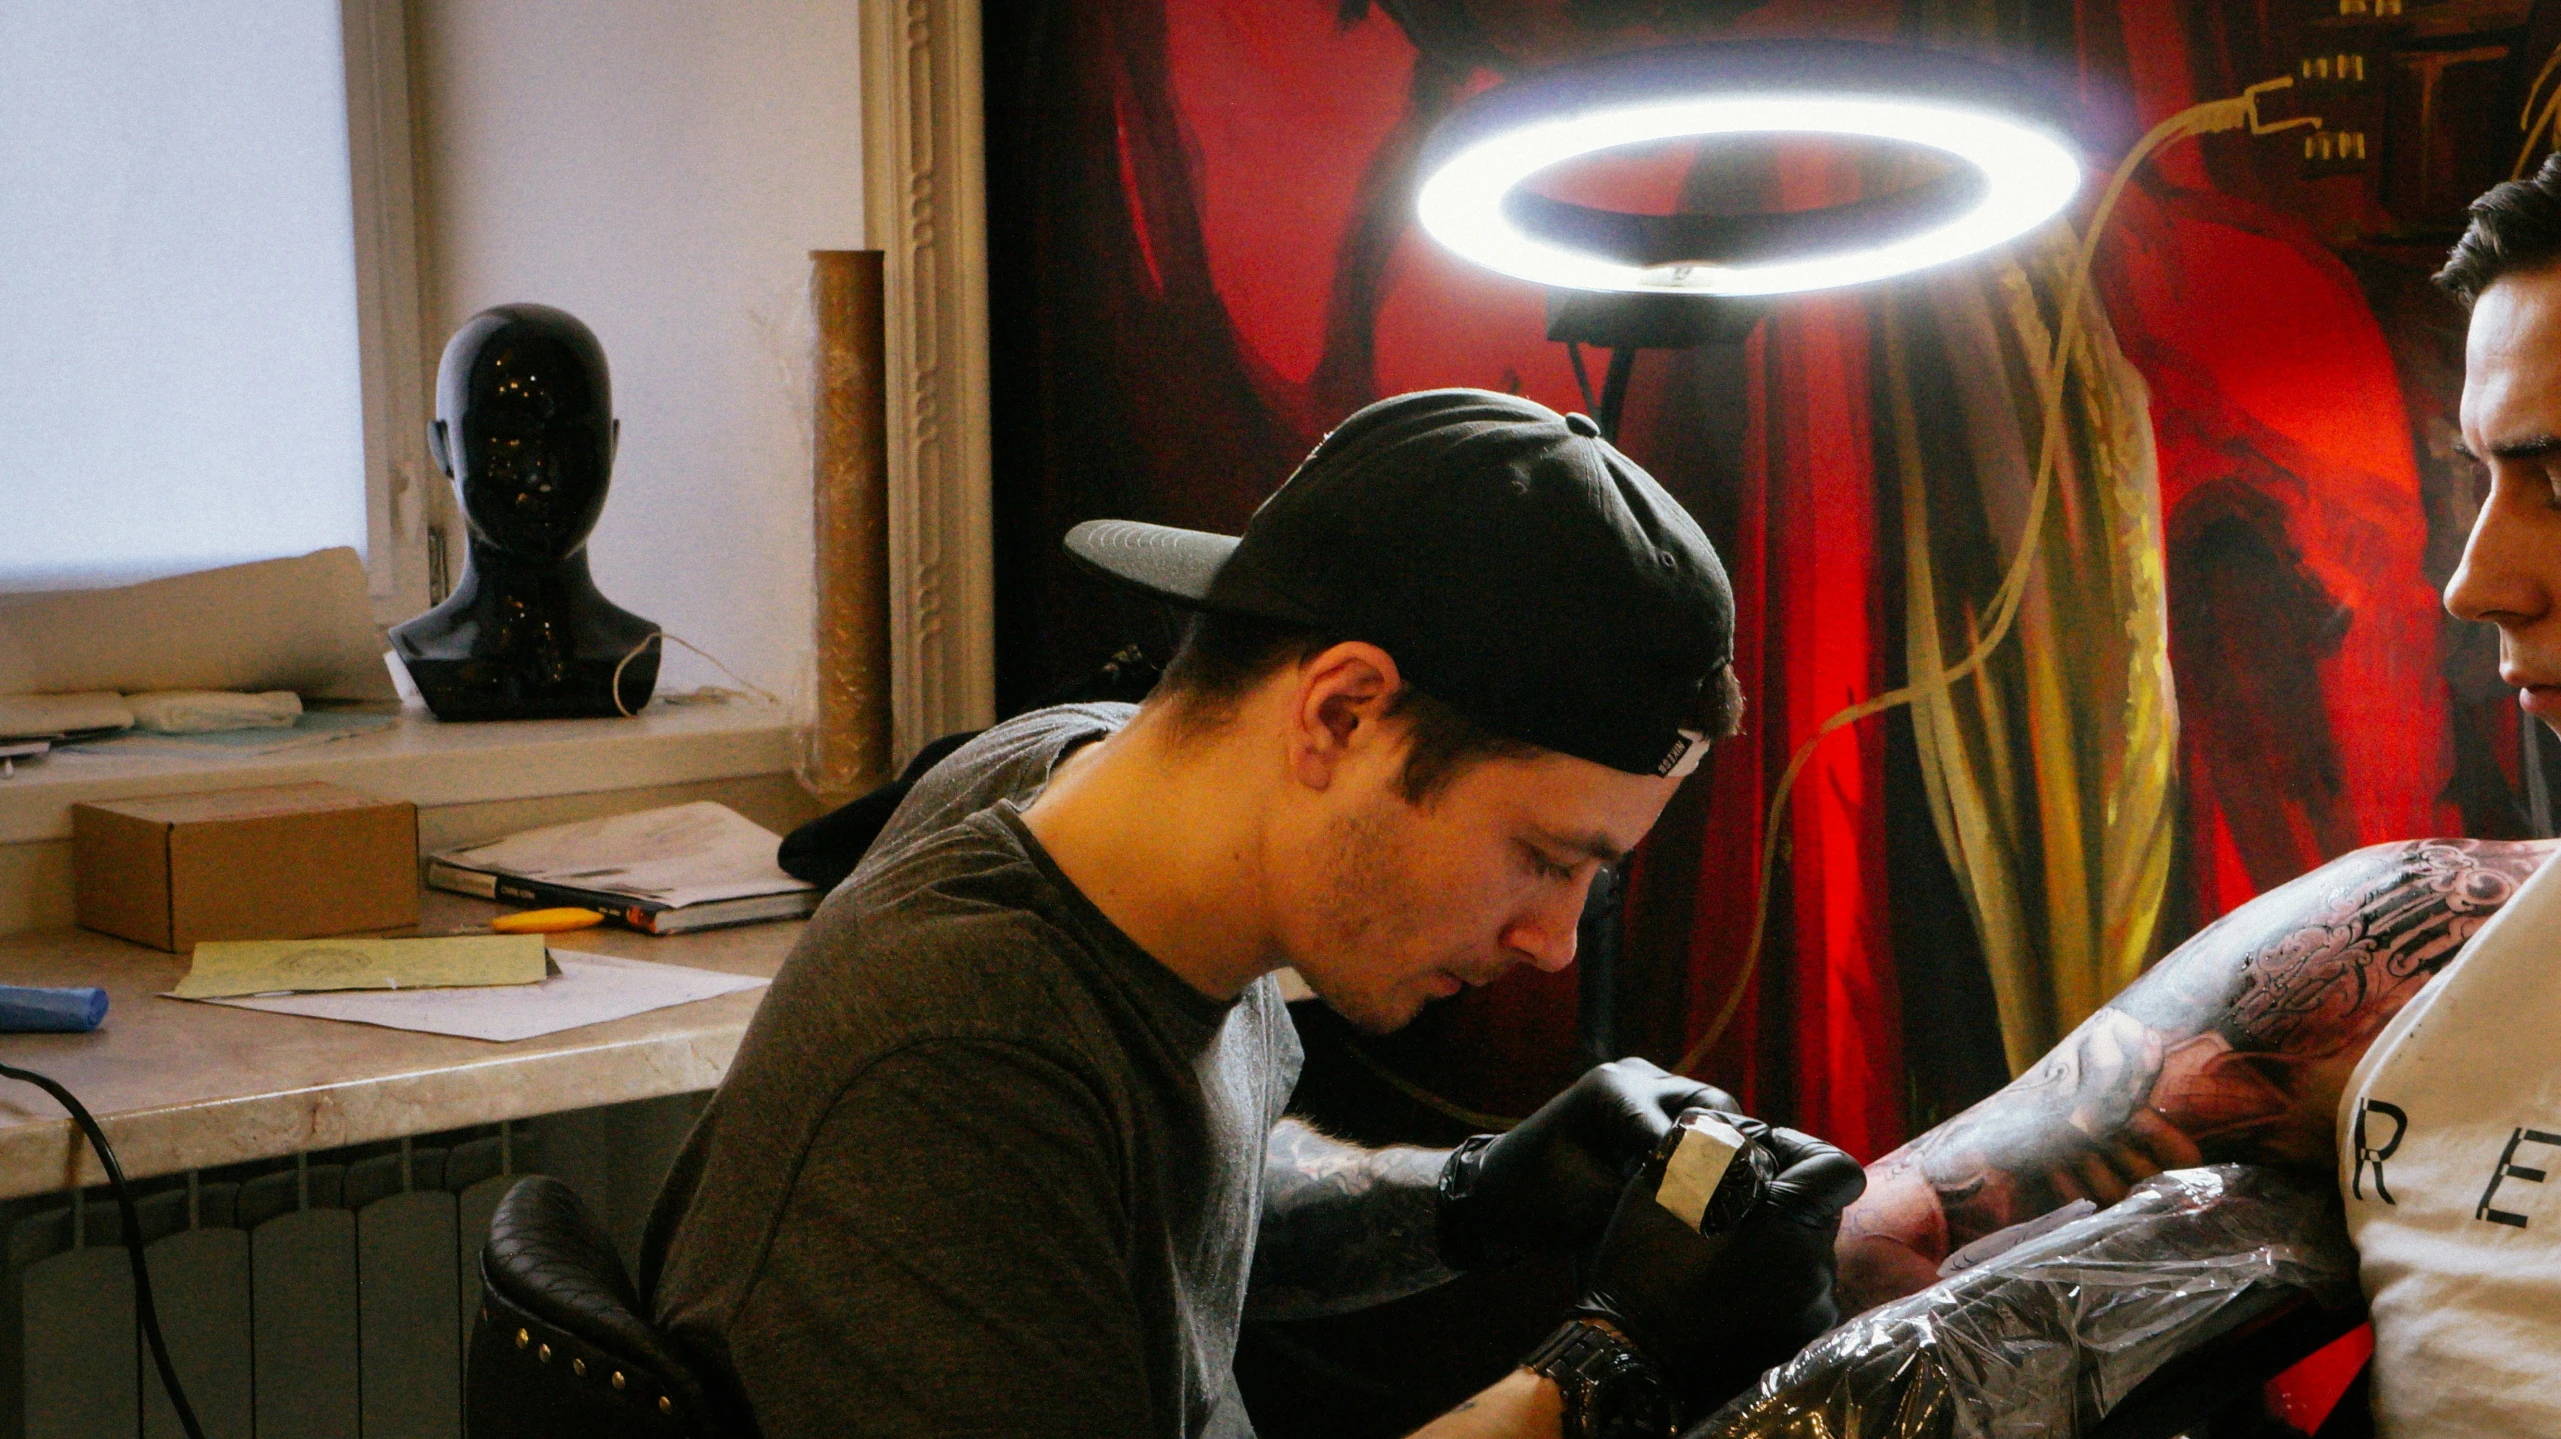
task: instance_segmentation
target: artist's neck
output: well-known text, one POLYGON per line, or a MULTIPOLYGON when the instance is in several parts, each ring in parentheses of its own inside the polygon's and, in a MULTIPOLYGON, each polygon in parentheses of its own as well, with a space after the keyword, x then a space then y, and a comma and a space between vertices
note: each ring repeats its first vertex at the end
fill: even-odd
POLYGON ((1068 878, 1122 931, 1193 988, 1216 1000, 1232 999, 1257 978, 1281 966, 1266 901, 1264 794, 1241 736, 1175 736, 1161 711, 1151 706, 1117 734, 1070 755, 1024 818, 1034 834, 1068 878))

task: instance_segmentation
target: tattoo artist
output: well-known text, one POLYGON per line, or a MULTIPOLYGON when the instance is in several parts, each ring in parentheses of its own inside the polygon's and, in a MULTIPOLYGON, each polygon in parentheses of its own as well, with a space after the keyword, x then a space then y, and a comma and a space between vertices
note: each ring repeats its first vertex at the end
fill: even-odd
POLYGON ((1731 1100, 1634 1059, 1595 1069, 1517 1128, 1449 1152, 1355 1147, 1282 1116, 1302 1059, 1274 972, 1288 966, 1348 1020, 1378 1033, 1520 964, 1562 969, 1595 871, 1626 856, 1739 713, 1727 577, 1694 519, 1586 420, 1486 391, 1448 390, 1393 397, 1348 418, 1256 513, 1241 539, 1113 521, 1079 526, 1068 547, 1088 567, 1197 612, 1183 646, 1145 705, 1065 705, 1001 723, 929 771, 800 941, 669 1180, 643 1247, 642 1282, 660 1322, 766 1435, 1249 1435, 1230 1366, 1241 1320, 1357 1309, 1533 1252, 1583 1252, 1590 1285, 1557 1335, 1508 1377, 1423 1432, 1453 1436, 1666 1435, 1830 1325, 1837 1216, 1864 1184, 1856 1163, 1816 1139, 1742 1120, 1776 1161, 1765 1199, 1732 1230, 1706 1238, 1659 1206, 1639 1169, 1681 1111, 1731 1100))

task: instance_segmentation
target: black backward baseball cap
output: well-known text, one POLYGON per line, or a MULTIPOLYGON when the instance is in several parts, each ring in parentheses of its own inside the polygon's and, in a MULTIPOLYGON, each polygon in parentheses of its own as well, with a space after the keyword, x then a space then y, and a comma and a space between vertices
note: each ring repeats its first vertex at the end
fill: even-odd
POLYGON ((1651 476, 1605 441, 1587 416, 1560 414, 1520 397, 1469 388, 1404 394, 1369 405, 1342 422, 1255 513, 1241 538, 1114 519, 1079 523, 1064 540, 1070 556, 1107 578, 1190 609, 1275 622, 1378 645, 1395 658, 1404 680, 1493 732, 1633 774, 1682 775, 1696 767, 1707 745, 1696 727, 1704 690, 1732 658, 1733 601, 1724 566, 1696 522, 1651 476))

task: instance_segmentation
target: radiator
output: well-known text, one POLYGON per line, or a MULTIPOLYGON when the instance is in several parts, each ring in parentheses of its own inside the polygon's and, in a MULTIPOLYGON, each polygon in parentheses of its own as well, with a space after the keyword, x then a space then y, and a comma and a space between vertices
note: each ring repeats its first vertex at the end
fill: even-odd
MULTIPOLYGON (((630 1261, 651 1192, 703 1097, 679 1097, 159 1180, 141 1186, 137 1205, 158 1307, 173 1361, 209 1439, 460 1439, 463 1353, 477 1305, 479 1251, 500 1195, 525 1172, 553 1173, 575 1185, 605 1221, 630 1261)), ((1 1284, 0 1351, 0 1433, 31 1439, 181 1439, 182 1433, 139 1332, 118 1210, 102 1188, 10 1204, 0 1216, 7 1249, 1 1284)))

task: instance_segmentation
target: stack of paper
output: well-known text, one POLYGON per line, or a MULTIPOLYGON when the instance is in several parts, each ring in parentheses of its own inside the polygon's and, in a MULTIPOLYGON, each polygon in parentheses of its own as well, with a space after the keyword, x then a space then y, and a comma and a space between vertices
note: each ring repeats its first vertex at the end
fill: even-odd
POLYGON ((811 913, 822 896, 815 887, 782 871, 775 859, 780 837, 718 803, 697 802, 528 831, 507 838, 440 853, 429 865, 426 882, 438 888, 522 904, 593 908, 627 927, 662 935, 811 913))

